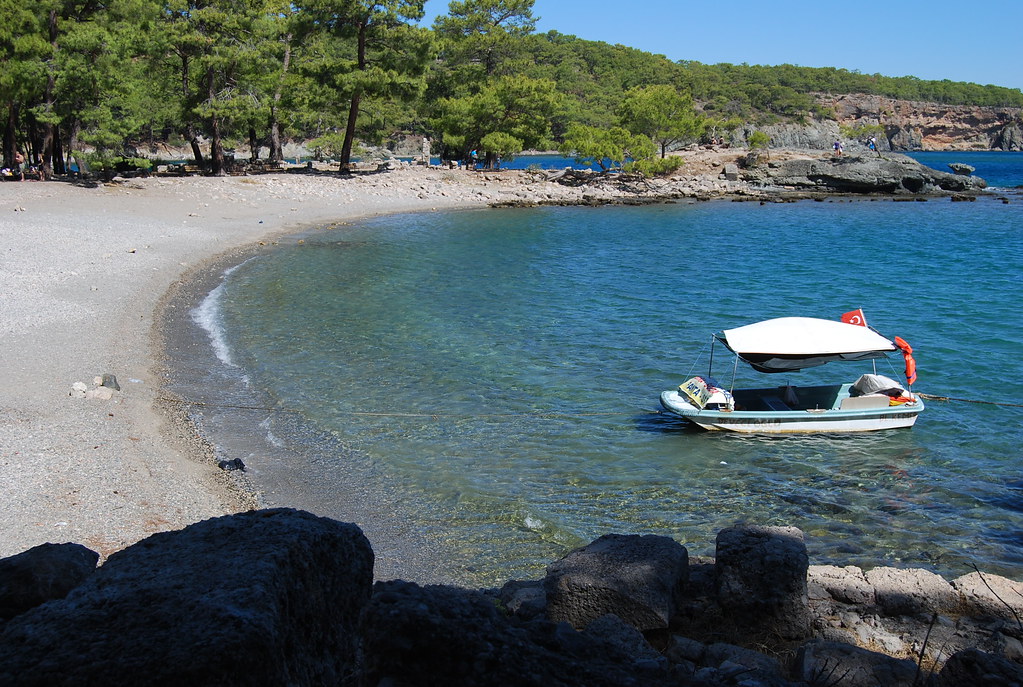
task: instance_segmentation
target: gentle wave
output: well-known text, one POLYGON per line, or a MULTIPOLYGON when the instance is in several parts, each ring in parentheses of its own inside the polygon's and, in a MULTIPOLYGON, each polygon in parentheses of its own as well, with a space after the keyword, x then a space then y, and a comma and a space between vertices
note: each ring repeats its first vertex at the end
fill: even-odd
POLYGON ((228 340, 221 321, 221 306, 228 280, 233 273, 242 268, 246 262, 227 268, 223 273, 221 282, 190 313, 192 321, 206 333, 216 357, 223 363, 231 367, 238 367, 233 358, 228 340))

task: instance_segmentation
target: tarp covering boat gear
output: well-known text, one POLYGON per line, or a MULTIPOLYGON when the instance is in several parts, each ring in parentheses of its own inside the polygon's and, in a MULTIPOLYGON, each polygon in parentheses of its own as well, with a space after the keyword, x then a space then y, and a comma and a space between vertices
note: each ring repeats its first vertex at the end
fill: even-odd
POLYGON ((885 353, 898 350, 894 343, 867 327, 824 319, 799 317, 787 317, 768 320, 724 331, 716 339, 758 371, 768 373, 793 371, 813 367, 840 360, 853 361, 887 357, 885 353))
POLYGON ((853 383, 850 389, 852 395, 857 396, 876 394, 883 394, 892 397, 899 397, 907 395, 906 389, 898 382, 886 376, 874 374, 863 374, 853 383))

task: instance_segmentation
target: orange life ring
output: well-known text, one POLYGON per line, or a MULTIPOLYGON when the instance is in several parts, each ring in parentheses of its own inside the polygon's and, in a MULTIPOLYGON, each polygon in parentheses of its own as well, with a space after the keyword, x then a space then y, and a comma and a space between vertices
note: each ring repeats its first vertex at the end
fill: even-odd
POLYGON ((900 337, 896 336, 893 342, 902 350, 905 361, 905 374, 908 385, 913 385, 917 379, 916 366, 916 362, 912 355, 913 350, 909 343, 900 337))

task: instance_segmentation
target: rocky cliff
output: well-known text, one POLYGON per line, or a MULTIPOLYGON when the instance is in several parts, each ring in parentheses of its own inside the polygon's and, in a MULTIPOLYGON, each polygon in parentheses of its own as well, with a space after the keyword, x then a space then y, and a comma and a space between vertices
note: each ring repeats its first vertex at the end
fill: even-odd
POLYGON ((987 150, 1023 151, 1023 109, 1010 107, 986 107, 907 101, 866 94, 841 95, 819 94, 814 97, 820 105, 834 114, 834 120, 812 120, 802 124, 787 124, 764 127, 763 131, 772 137, 772 147, 828 149, 839 135, 841 127, 882 126, 885 134, 877 138, 881 150, 987 150))

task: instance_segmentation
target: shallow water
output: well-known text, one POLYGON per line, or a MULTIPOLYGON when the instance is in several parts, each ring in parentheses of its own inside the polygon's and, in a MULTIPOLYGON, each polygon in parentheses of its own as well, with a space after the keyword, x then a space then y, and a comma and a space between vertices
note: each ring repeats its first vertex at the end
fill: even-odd
MULTIPOLYGON (((742 437, 700 432, 658 411, 657 394, 705 367, 711 332, 779 315, 832 317, 861 306, 875 329, 913 344, 920 377, 914 390, 958 398, 1023 403, 1023 350, 1018 317, 1023 251, 1021 204, 987 199, 975 203, 866 201, 781 204, 689 203, 631 208, 568 208, 485 210, 388 217, 309 235, 249 260, 229 274, 198 320, 223 338, 230 361, 197 372, 223 379, 212 392, 221 403, 277 408, 270 413, 223 409, 197 416, 225 452, 243 456, 273 503, 300 503, 322 514, 345 517, 336 493, 366 482, 368 497, 445 555, 443 577, 472 585, 539 576, 546 563, 608 531, 673 535, 695 554, 712 554, 716 530, 740 521, 802 527, 814 562, 916 565, 954 576, 979 568, 1017 577, 1023 558, 1023 481, 1020 474, 1021 408, 932 400, 913 430, 828 437, 742 437), (250 436, 244 445, 216 438, 240 431, 250 436)), ((784 376, 777 382, 851 381, 866 370, 852 363, 784 376)), ((902 363, 893 359, 877 371, 898 377, 902 363)), ((732 365, 720 358, 714 372, 727 379, 732 365)), ((764 378, 739 369, 738 384, 764 378)))

